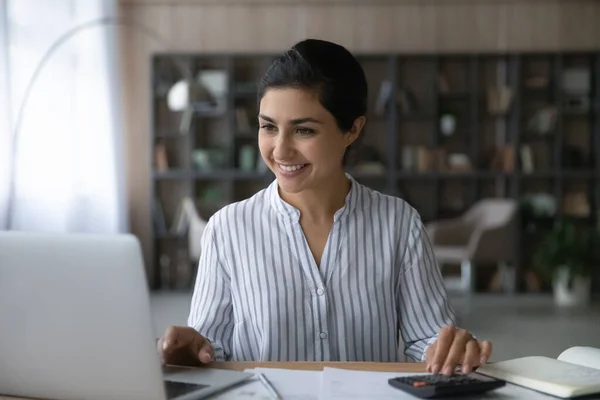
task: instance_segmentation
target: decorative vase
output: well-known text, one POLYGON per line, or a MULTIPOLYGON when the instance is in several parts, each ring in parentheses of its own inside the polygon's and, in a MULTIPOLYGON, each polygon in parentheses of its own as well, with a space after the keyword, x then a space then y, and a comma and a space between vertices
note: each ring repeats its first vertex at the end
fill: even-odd
POLYGON ((453 135, 456 128, 456 119, 454 115, 450 114, 445 114, 441 116, 440 121, 440 129, 443 135, 448 136, 453 135))
POLYGON ((588 277, 574 276, 572 284, 569 288, 569 282, 570 272, 568 268, 560 268, 556 273, 553 280, 553 286, 554 302, 557 307, 583 307, 589 304, 591 297, 591 279, 588 277))

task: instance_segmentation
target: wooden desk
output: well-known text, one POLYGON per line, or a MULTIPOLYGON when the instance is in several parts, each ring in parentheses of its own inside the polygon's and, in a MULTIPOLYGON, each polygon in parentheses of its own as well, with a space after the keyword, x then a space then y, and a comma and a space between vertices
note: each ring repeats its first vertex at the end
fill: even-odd
POLYGON ((321 370, 325 367, 339 368, 343 369, 384 372, 426 372, 425 367, 425 363, 387 363, 365 362, 223 362, 210 365, 217 368, 242 371, 248 368, 275 368, 301 370, 321 370))
MULTIPOLYGON (((385 372, 425 372, 425 363, 386 363, 364 362, 218 362, 210 365, 210 367, 215 368, 242 371, 249 368, 276 368, 300 370, 321 370, 325 367, 329 367, 354 370, 374 371, 385 372)), ((0 396, 0 400, 14 400, 18 398, 0 396)))

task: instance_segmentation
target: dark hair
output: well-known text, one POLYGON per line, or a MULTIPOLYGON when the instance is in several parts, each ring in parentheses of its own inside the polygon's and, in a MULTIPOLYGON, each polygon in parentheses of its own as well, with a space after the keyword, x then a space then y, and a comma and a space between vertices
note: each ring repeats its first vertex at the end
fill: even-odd
MULTIPOLYGON (((259 83, 258 92, 258 103, 269 88, 294 87, 303 88, 317 91, 320 103, 333 115, 339 128, 344 132, 350 131, 356 118, 366 115, 367 107, 367 84, 364 72, 360 64, 352 54, 342 46, 331 42, 315 39, 306 39, 294 45, 282 55, 275 59, 259 83)), ((350 152, 355 146, 357 140, 347 149, 342 163, 346 164, 350 152)))

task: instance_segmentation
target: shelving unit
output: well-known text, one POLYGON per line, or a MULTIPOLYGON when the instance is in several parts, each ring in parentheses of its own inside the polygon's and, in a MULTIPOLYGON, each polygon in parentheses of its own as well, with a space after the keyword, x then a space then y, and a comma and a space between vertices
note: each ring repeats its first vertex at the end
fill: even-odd
MULTIPOLYGON (((600 53, 563 53, 459 54, 369 54, 357 55, 364 68, 369 86, 369 109, 364 133, 362 158, 348 167, 348 171, 360 182, 382 192, 404 198, 418 210, 425 222, 460 215, 477 200, 488 196, 513 198, 521 201, 527 194, 548 193, 557 200, 557 217, 570 218, 578 224, 597 224, 600 192, 600 53), (565 72, 571 73, 576 68, 587 70, 590 76, 589 93, 572 96, 565 92, 563 82, 565 72), (546 107, 553 107, 555 118, 547 133, 539 134, 530 130, 533 115, 546 107), (590 210, 587 216, 570 216, 565 207, 572 203, 565 196, 578 191, 584 193, 590 210), (490 90, 510 90, 512 95, 509 107, 502 113, 490 112, 489 101, 490 90), (513 162, 495 167, 492 161, 502 148, 513 149, 513 162), (443 115, 453 115, 455 126, 449 130, 443 115), (382 95, 385 84, 391 89, 387 97, 382 95), (468 167, 461 169, 456 166, 466 159, 468 167), (575 100, 589 103, 577 109, 575 100), (534 164, 525 155, 528 147, 534 164), (455 166, 449 165, 448 159, 455 159, 455 166)), ((162 143, 169 157, 169 170, 158 171, 153 161, 151 197, 160 203, 166 226, 170 225, 181 199, 187 196, 192 198, 202 218, 207 219, 223 205, 249 197, 272 181, 272 173, 246 165, 252 148, 259 166, 256 130, 256 83, 275 56, 270 54, 156 54, 153 59, 153 157, 158 143, 162 143), (167 111, 164 90, 181 78, 172 61, 176 57, 184 59, 194 70, 219 69, 228 77, 224 112, 197 111, 189 134, 181 135, 176 130, 182 114, 167 111), (221 149, 222 163, 210 170, 198 168, 194 160, 197 150, 221 149)), ((187 249, 187 235, 162 229, 154 233, 155 271, 160 271, 159 256, 187 249)), ((524 221, 516 239, 523 244, 518 253, 518 290, 525 290, 523 276, 530 263, 530 251, 540 234, 529 234, 524 221)), ((173 288, 156 280, 152 287, 173 288)), ((188 261, 192 269, 186 276, 194 276, 194 261, 188 261)), ((599 276, 594 284, 596 290, 600 289, 599 276)), ((192 283, 174 285, 185 289, 192 283)))

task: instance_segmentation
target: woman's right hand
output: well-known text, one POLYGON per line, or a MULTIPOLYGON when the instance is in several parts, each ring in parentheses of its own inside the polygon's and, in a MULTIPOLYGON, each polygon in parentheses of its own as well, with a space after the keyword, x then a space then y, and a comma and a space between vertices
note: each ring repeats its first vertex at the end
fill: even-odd
POLYGON ((210 342, 191 327, 177 326, 170 326, 162 337, 158 341, 158 350, 164 365, 170 364, 173 365, 196 366, 209 363, 213 361, 214 350, 210 342))

